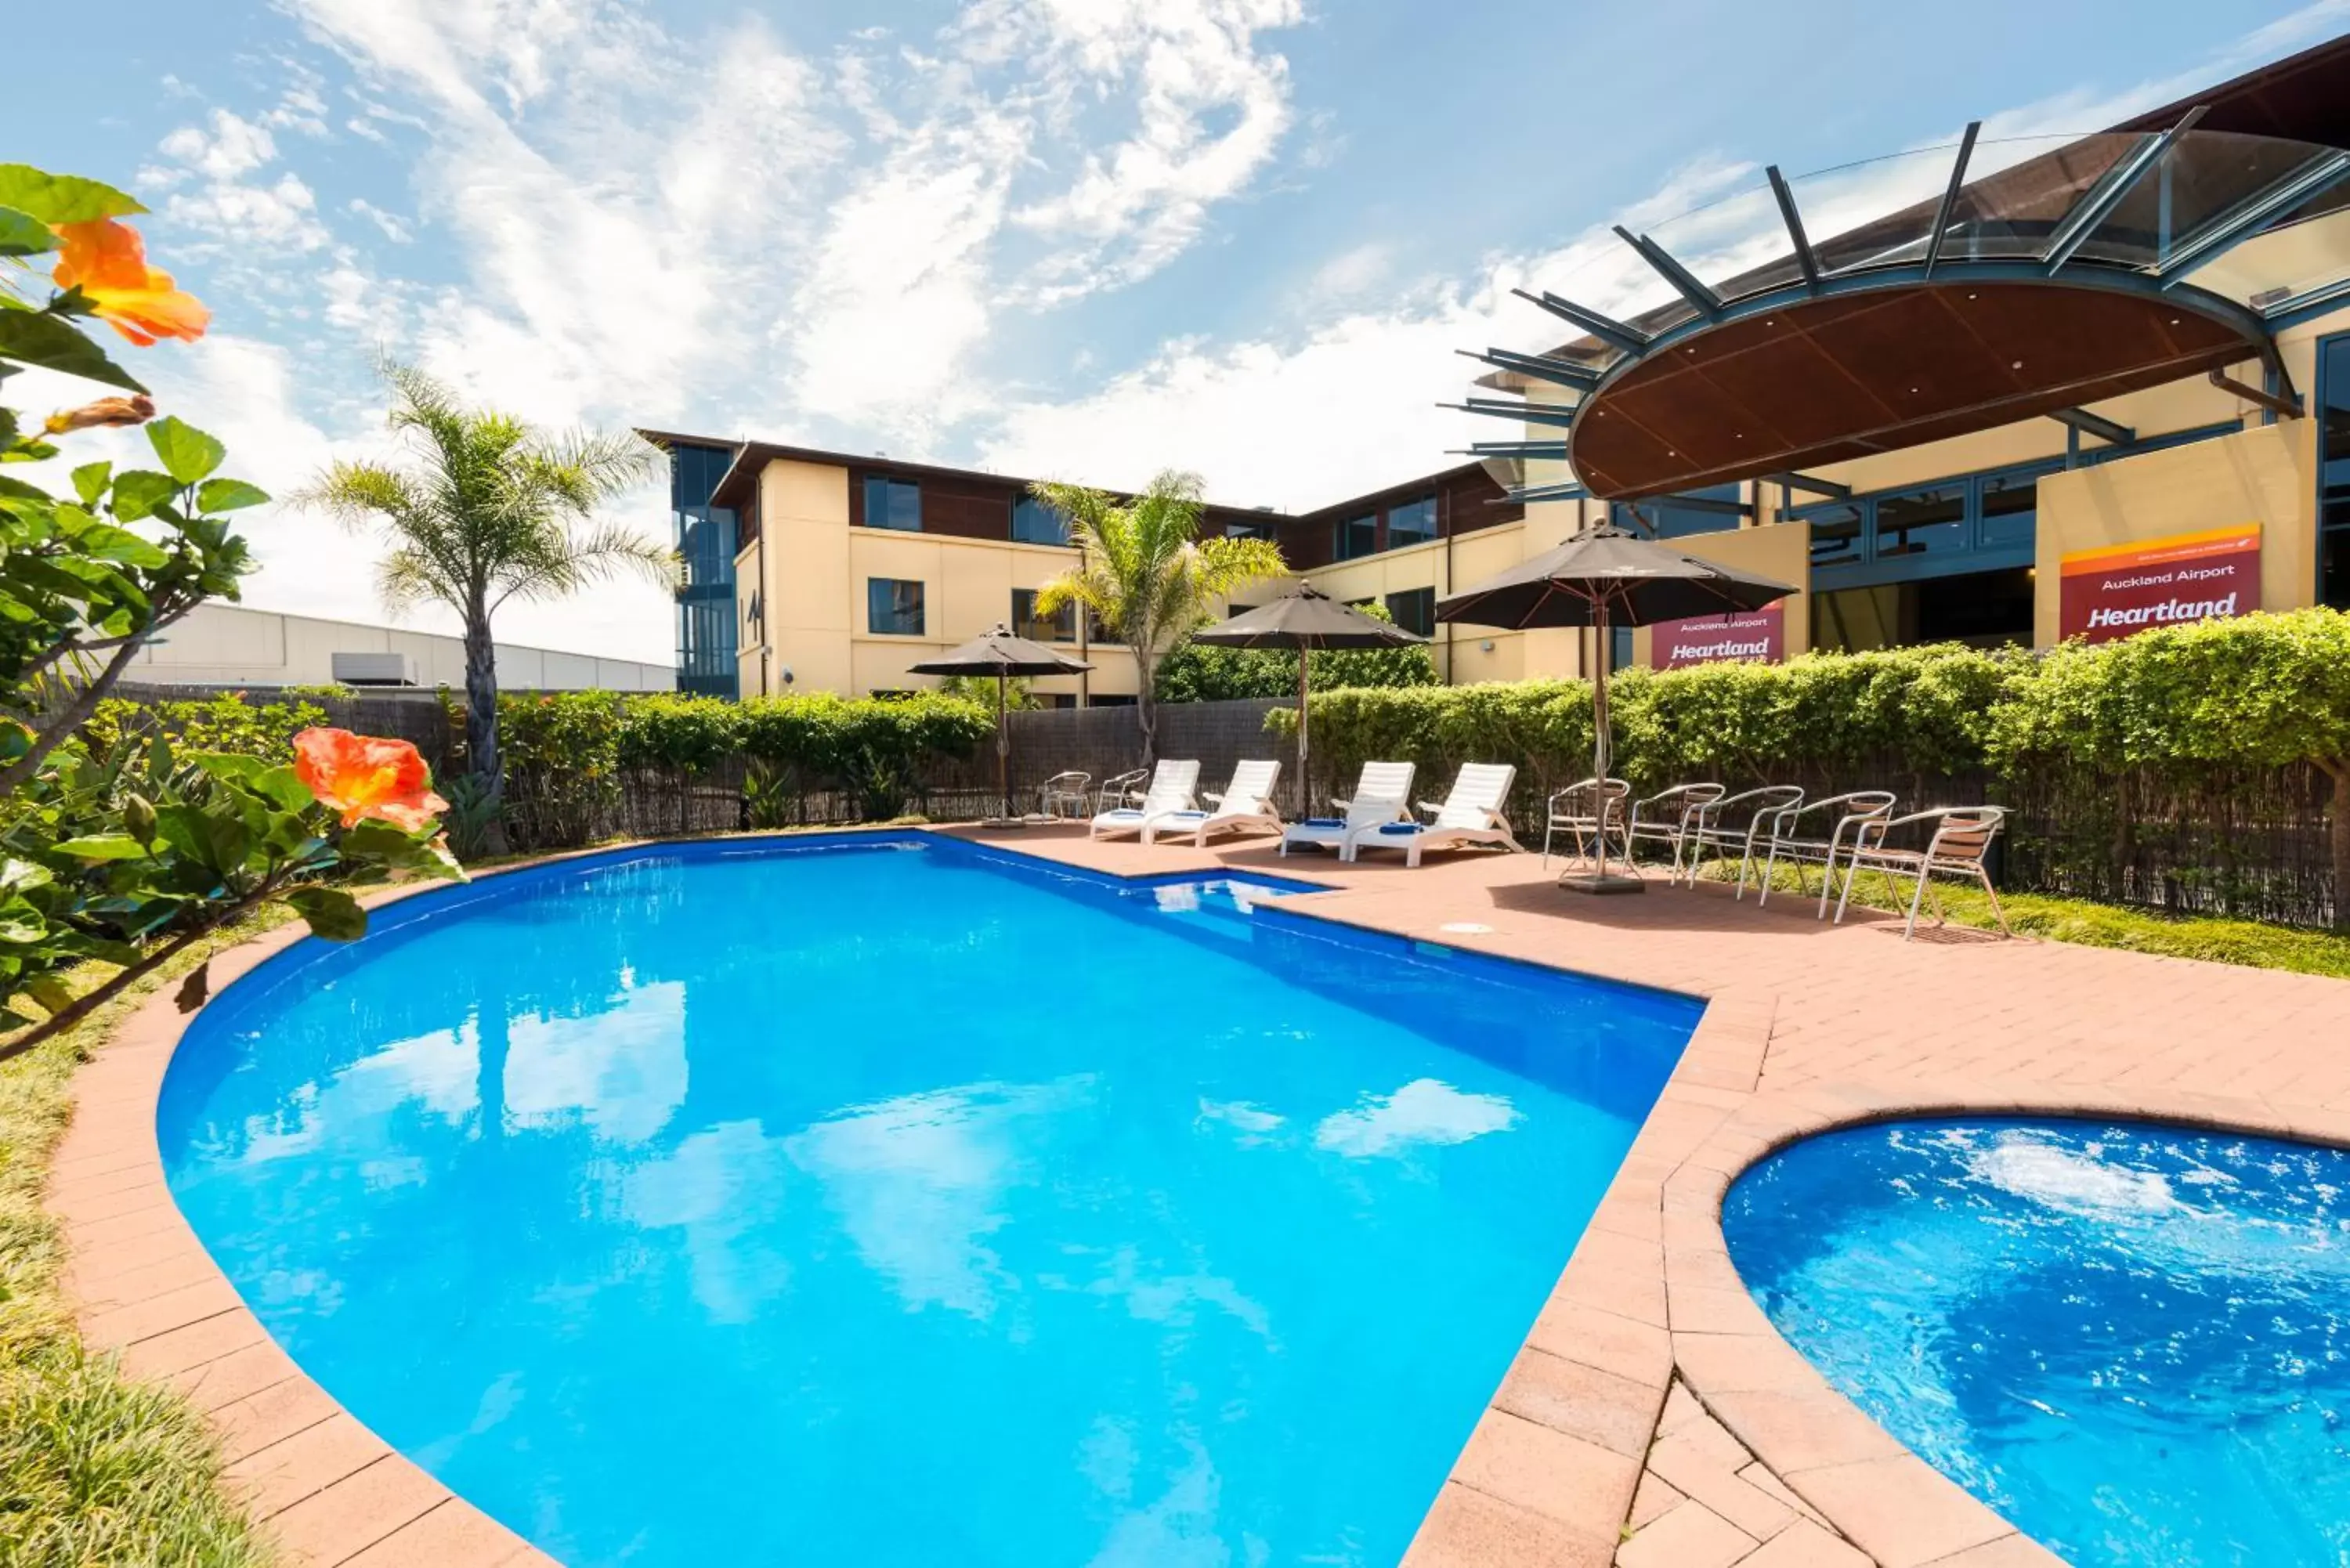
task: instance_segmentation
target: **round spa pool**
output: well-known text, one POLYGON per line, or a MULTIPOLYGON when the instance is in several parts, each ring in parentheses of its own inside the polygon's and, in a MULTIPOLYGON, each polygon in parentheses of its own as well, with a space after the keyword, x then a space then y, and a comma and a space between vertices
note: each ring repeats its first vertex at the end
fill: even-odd
POLYGON ((1783 1149, 1741 1176, 1725 1199, 1723 1224, 1732 1259, 1773 1324, 1839 1388, 1910 1448, 2069 1562, 2084 1565, 2338 1564, 2350 1557, 2350 1153, 2299 1144, 2137 1123, 1971 1117, 1886 1123, 1831 1132, 1783 1149))

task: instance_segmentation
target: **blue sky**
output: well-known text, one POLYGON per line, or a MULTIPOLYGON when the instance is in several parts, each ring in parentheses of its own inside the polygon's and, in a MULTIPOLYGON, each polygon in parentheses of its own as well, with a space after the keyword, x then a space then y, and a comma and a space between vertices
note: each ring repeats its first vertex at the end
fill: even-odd
MULTIPOLYGON (((584 0, 128 0, 89 25, 44 30, 5 156, 114 180, 143 196, 151 254, 215 308, 211 336, 138 360, 172 410, 225 436, 243 472, 284 493, 333 455, 380 448, 380 400, 366 365, 379 344, 528 418, 754 435, 1118 485, 1169 465, 1201 471, 1218 499, 1302 508, 1433 469, 1484 428, 1432 406, 1467 383, 1454 348, 1546 343, 1545 317, 1506 295, 1515 282, 1624 298, 1647 282, 1607 234, 1752 188, 1770 161, 1795 173, 1950 140, 1973 117, 1993 136, 2084 130, 2350 28, 2350 3, 1980 1, 1962 6, 1513 0, 824 0, 806 4, 584 0)), ((377 620, 369 541, 276 508, 251 525, 264 566, 246 597, 269 607, 377 620)), ((567 606, 516 608, 499 627, 506 639, 665 659, 671 617, 657 591, 615 585, 567 606)), ((658 495, 625 506, 650 529, 666 526, 658 495)), ((1898 161, 1866 175, 1892 190, 1915 173, 1898 161)))

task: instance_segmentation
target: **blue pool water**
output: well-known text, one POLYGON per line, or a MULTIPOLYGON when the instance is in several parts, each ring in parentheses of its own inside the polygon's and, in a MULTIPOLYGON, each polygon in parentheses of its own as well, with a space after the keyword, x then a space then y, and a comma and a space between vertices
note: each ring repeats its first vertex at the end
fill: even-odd
POLYGON ((1980 1118, 1904 1122, 1831 1132, 1771 1156, 1733 1184, 1722 1217, 1732 1258, 1772 1320, 1839 1388, 1908 1445, 2073 1564, 2173 1567, 2350 1563, 2350 1155, 2331 1148, 2141 1124, 1980 1118))
POLYGON ((307 941, 226 992, 197 1018, 164 1085, 159 1131, 178 1202, 273 1334, 347 1407, 458 1490, 570 1564, 1388 1564, 1399 1556, 1693 1027, 1696 1002, 1338 929, 1253 906, 1262 886, 1175 879, 1130 888, 923 835, 689 846, 535 869, 401 904, 348 949, 307 941))

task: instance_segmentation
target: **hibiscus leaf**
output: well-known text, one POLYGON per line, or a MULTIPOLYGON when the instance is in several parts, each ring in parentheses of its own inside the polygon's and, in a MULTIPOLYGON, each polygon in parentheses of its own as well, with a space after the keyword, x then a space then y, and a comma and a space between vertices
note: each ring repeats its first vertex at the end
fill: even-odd
POLYGON ((130 470, 115 477, 113 492, 113 511, 118 520, 128 522, 149 516, 178 493, 181 484, 170 475, 147 470, 130 470))
POLYGON ((170 556, 156 545, 125 529, 101 524, 95 524, 80 531, 74 542, 77 546, 91 556, 125 566, 150 570, 159 570, 168 564, 170 556))
POLYGON ((148 847, 126 834, 103 834, 69 838, 57 845, 56 851, 82 859, 105 861, 143 858, 148 855, 148 847))
POLYGON ((265 504, 271 499, 267 493, 244 481, 226 478, 207 479, 198 489, 196 500, 198 511, 206 514, 220 513, 265 504))
POLYGON ((350 941, 366 935, 367 913, 349 893, 335 887, 306 886, 289 890, 286 899, 301 914, 315 935, 330 941, 350 941))
POLYGON ((226 455, 223 442, 172 416, 166 416, 145 426, 151 442, 167 472, 182 485, 193 485, 215 471, 226 455))
POLYGON ((50 314, 21 311, 0 311, 0 358, 87 379, 138 393, 148 389, 110 360, 96 343, 63 318, 50 314))
POLYGON ((30 214, 10 206, 0 204, 0 255, 19 256, 47 253, 56 247, 55 237, 47 226, 30 214))
POLYGON ((0 203, 18 210, 47 224, 68 224, 147 212, 143 204, 125 192, 99 182, 75 176, 53 175, 24 163, 0 164, 0 203))

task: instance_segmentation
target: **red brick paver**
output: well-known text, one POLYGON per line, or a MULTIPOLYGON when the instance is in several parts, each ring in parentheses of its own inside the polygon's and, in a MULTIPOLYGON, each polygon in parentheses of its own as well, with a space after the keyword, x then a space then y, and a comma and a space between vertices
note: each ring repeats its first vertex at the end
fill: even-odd
MULTIPOLYGON (((1329 889, 1284 901, 1297 913, 1703 996, 1710 1003, 1689 1047, 1409 1551, 1410 1568, 1684 1568, 1695 1564, 2046 1568, 2053 1557, 1907 1450, 1823 1381, 1747 1297, 1721 1240, 1720 1204, 1731 1177, 1776 1146, 1842 1122, 1929 1111, 2109 1112, 2350 1143, 2350 983, 1950 931, 1902 943, 1897 926, 1871 916, 1830 928, 1794 898, 1760 909, 1715 885, 1596 901, 1560 891, 1536 856, 1435 856, 1427 866, 1279 857, 1261 840, 1215 849, 1088 842, 1079 829, 968 836, 1118 875, 1229 867, 1289 874, 1329 889)), ((78 1115, 53 1166, 50 1203, 66 1227, 68 1278, 94 1347, 120 1349, 127 1370, 181 1386, 220 1427, 237 1484, 296 1563, 488 1568, 548 1561, 377 1439, 306 1377, 235 1299, 168 1199, 154 1136, 155 1098, 182 1023, 164 995, 141 1007, 77 1080, 78 1115)), ((285 929, 213 959, 214 992, 299 935, 285 929)))

